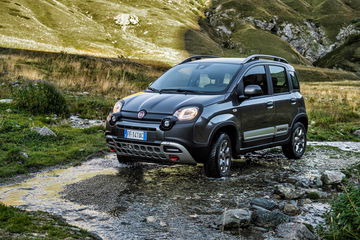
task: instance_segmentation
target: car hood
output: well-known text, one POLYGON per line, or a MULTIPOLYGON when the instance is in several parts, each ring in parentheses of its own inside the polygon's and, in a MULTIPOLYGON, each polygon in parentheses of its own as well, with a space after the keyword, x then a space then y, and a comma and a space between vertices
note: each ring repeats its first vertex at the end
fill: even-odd
POLYGON ((160 93, 146 92, 142 92, 129 96, 124 99, 125 103, 122 109, 125 111, 137 112, 141 110, 145 110, 149 113, 169 114, 173 114, 177 110, 182 107, 187 106, 206 106, 220 101, 224 99, 224 95, 202 95, 182 94, 160 93))

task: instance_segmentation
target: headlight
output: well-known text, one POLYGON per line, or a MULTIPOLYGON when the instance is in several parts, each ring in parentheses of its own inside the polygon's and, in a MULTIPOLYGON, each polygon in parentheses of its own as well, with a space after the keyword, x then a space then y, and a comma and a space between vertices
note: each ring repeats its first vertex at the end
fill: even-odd
POLYGON ((198 114, 199 112, 199 108, 197 107, 187 107, 177 110, 174 114, 174 116, 178 118, 178 120, 183 121, 189 120, 193 120, 198 114))
POLYGON ((115 113, 119 113, 121 110, 123 106, 123 102, 119 101, 118 101, 113 108, 113 111, 111 112, 115 113))

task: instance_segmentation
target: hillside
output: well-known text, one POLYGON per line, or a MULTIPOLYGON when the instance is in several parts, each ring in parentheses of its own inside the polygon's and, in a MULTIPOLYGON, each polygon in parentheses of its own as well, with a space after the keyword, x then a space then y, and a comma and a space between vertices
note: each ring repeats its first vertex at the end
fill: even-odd
POLYGON ((35 0, 0 0, 0 46, 5 47, 70 53, 112 57, 124 56, 130 58, 165 61, 173 63, 177 62, 186 55, 182 36, 187 29, 198 28, 197 20, 203 13, 205 5, 205 0, 193 1, 181 0, 177 1, 163 0, 142 1, 138 0, 95 0, 35 0))
MULTIPOLYGON (((60 52, 108 57, 124 57, 133 59, 152 60, 173 64, 178 62, 186 56, 196 54, 209 54, 225 56, 243 56, 255 53, 261 53, 279 55, 288 59, 291 63, 303 64, 322 63, 321 58, 331 56, 332 62, 320 65, 326 67, 338 67, 357 72, 359 63, 342 62, 344 55, 343 45, 349 37, 360 34, 360 0, 276 0, 272 1, 260 0, 156 0, 147 1, 133 0, 36 0, 0 0, 0 47, 16 48, 60 52)), ((355 42, 350 49, 357 51, 358 47, 355 42)))

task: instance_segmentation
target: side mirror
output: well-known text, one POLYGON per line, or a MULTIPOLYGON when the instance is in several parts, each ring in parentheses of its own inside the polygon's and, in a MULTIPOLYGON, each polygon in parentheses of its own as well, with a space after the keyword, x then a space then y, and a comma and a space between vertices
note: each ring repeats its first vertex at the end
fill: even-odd
POLYGON ((249 85, 245 87, 244 94, 247 97, 251 97, 258 96, 263 94, 262 88, 258 85, 249 85))

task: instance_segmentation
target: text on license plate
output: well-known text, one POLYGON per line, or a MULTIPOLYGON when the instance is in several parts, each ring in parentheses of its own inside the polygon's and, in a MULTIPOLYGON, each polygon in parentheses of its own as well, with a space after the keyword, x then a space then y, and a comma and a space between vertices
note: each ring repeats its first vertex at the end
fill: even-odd
POLYGON ((143 140, 147 140, 147 133, 146 131, 142 131, 132 130, 124 129, 124 138, 130 139, 143 140))

